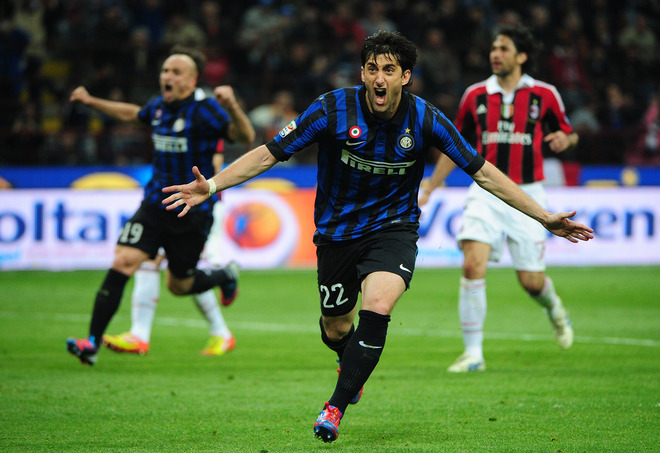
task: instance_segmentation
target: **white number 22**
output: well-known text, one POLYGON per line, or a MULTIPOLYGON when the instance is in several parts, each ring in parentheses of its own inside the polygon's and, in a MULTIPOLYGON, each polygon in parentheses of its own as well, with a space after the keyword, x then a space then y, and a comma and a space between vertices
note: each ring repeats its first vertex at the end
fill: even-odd
POLYGON ((348 301, 348 298, 342 299, 344 291, 343 285, 340 283, 331 286, 330 289, 324 285, 320 285, 319 289, 323 295, 323 299, 322 303, 323 307, 328 308, 332 308, 340 305, 348 301), (330 300, 332 293, 337 293, 336 299, 334 302, 330 300))

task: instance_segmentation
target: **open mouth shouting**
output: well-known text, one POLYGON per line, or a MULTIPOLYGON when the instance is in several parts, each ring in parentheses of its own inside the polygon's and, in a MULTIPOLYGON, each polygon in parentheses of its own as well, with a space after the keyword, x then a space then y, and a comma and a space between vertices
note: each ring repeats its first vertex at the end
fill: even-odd
POLYGON ((161 87, 163 96, 166 100, 168 100, 172 98, 174 94, 174 90, 172 84, 168 83, 163 83, 161 87))
POLYGON ((386 97, 387 91, 385 88, 375 88, 374 91, 374 100, 375 104, 380 105, 385 105, 386 101, 386 97))

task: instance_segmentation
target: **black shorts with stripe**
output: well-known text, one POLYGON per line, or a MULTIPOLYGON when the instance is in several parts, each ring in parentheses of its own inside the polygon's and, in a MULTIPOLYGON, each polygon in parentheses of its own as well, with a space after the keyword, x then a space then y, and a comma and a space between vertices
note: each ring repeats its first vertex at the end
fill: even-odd
POLYGON ((382 271, 390 272, 401 276, 408 289, 413 275, 417 252, 418 224, 399 224, 376 231, 356 239, 338 242, 328 241, 317 235, 314 242, 317 246, 317 278, 322 314, 326 316, 339 316, 348 313, 355 307, 362 282, 366 276, 373 272, 382 271))

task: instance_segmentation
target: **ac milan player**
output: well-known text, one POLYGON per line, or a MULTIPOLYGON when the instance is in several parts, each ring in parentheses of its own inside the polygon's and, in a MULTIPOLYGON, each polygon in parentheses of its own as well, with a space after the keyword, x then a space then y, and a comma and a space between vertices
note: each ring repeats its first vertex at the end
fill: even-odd
MULTIPOLYGON (((467 138, 476 137, 476 149, 491 163, 504 173, 541 206, 546 206, 546 196, 542 182, 544 178, 542 148, 544 141, 556 154, 577 146, 578 138, 567 119, 561 97, 554 86, 534 79, 524 71, 532 64, 536 46, 533 36, 525 27, 519 25, 501 28, 495 36, 490 53, 492 75, 487 79, 468 88, 461 99, 455 124, 458 130, 467 138)), ((559 346, 564 349, 570 348, 573 342, 573 330, 570 320, 552 281, 545 273, 544 250, 547 233, 540 224, 504 203, 474 183, 469 188, 465 205, 463 226, 457 238, 464 255, 463 270, 459 292, 459 312, 465 347, 464 353, 447 369, 451 372, 485 371, 485 363, 482 350, 484 321, 486 314, 486 276, 488 261, 498 261, 506 242, 521 285, 547 314, 559 346)), ((433 189, 442 183, 455 166, 451 160, 442 155, 420 197, 420 205, 425 204, 433 189)))

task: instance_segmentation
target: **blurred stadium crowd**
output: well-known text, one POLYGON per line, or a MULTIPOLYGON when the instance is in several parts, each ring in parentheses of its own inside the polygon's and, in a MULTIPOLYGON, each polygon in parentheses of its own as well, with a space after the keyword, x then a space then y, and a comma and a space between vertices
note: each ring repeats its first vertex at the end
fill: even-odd
MULTIPOLYGON (((660 65, 660 0, 407 0, 327 0, 323 2, 294 0, 189 1, 163 0, 4 0, 0 6, 0 165, 134 164, 150 162, 149 128, 116 123, 68 102, 69 93, 78 85, 85 85, 94 96, 142 104, 158 92, 158 71, 164 55, 174 43, 202 48, 208 59, 201 83, 206 87, 231 83, 258 128, 258 141, 263 142, 320 94, 335 88, 359 83, 359 51, 364 37, 381 29, 398 30, 415 42, 421 51, 411 91, 433 101, 449 118, 453 118, 464 88, 490 75, 488 56, 493 32, 499 24, 521 22, 531 27, 544 46, 534 76, 556 85, 564 99, 570 119, 582 138, 577 150, 561 158, 584 164, 660 164, 660 78, 656 70, 660 65)), ((245 150, 229 147, 228 161, 245 150)))

